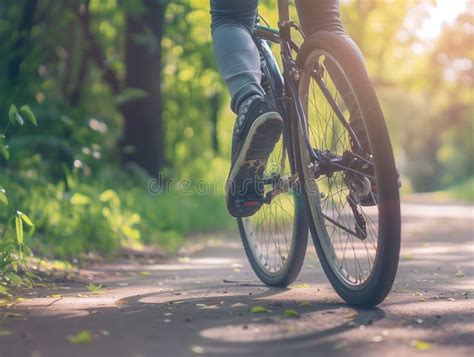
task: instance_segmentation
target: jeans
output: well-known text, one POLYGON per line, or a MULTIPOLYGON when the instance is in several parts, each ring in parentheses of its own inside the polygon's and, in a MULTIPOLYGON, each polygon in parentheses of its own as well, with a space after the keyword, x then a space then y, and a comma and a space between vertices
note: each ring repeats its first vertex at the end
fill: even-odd
MULTIPOLYGON (((258 95, 263 96, 264 92, 261 86, 261 74, 259 53, 254 43, 251 35, 257 14, 258 0, 210 0, 211 6, 211 16, 212 20, 211 27, 214 51, 219 70, 231 94, 231 107, 233 111, 237 112, 240 104, 251 95, 258 95)), ((295 0, 299 19, 304 33, 309 35, 317 31, 328 31, 346 36, 339 15, 339 0, 295 0)))

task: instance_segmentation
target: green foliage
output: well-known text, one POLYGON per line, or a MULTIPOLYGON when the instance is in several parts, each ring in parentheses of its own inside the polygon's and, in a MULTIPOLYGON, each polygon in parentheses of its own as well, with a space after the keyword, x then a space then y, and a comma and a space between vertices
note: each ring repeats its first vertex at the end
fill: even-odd
POLYGON ((147 180, 133 174, 112 169, 109 171, 105 170, 96 176, 94 180, 83 176, 79 170, 68 174, 65 180, 57 183, 44 182, 43 178, 23 179, 19 184, 14 178, 0 173, 0 182, 5 183, 11 193, 9 197, 13 205, 23 207, 29 214, 35 223, 35 238, 31 243, 33 249, 42 255, 52 257, 66 257, 70 258, 92 251, 96 251, 106 254, 114 253, 119 247, 129 247, 140 249, 143 244, 157 244, 166 250, 173 251, 179 247, 185 235, 200 232, 227 228, 234 223, 226 213, 224 198, 219 195, 184 195, 173 191, 155 196, 147 191, 147 180))
MULTIPOLYGON (((28 273, 26 266, 27 260, 31 253, 29 246, 25 242, 25 232, 24 225, 30 227, 26 235, 31 236, 34 232, 34 225, 30 218, 24 213, 14 208, 9 210, 5 210, 1 221, 3 226, 3 230, 0 236, 0 284, 7 284, 20 286, 21 285, 31 285, 29 273, 22 277, 19 273, 28 273)), ((17 125, 15 124, 23 125, 25 121, 24 117, 33 124, 37 125, 36 119, 28 106, 22 106, 19 112, 15 105, 11 105, 8 114, 8 123, 3 132, 3 138, 5 138, 5 133, 8 131, 10 124, 17 125)), ((9 202, 5 189, 0 188, 0 201, 7 208, 16 206, 9 202)), ((3 154, 8 147, 3 141, 1 144, 3 154)), ((6 160, 9 156, 4 154, 6 160)))

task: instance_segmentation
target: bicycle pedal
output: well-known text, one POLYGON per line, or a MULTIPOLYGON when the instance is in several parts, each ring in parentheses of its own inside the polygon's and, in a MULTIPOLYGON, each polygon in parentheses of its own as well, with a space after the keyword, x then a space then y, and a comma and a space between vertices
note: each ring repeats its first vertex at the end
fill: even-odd
POLYGON ((259 196, 245 196, 240 198, 236 199, 235 204, 235 206, 239 208, 246 207, 254 207, 259 206, 263 204, 263 198, 259 196))

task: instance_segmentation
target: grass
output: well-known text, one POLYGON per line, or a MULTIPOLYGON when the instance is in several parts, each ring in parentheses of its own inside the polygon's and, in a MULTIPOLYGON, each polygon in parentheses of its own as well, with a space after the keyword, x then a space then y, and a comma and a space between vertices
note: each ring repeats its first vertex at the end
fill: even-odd
MULTIPOLYGON (((54 182, 32 175, 15 176, 0 172, 0 180, 8 189, 8 197, 11 208, 20 207, 35 222, 35 232, 33 237, 28 237, 28 244, 37 255, 52 258, 74 258, 90 252, 96 252, 106 255, 113 254, 123 247, 140 249, 144 245, 157 245, 166 251, 171 252, 179 248, 184 241, 185 236, 197 233, 226 229, 235 223, 227 213, 224 197, 218 194, 199 195, 194 192, 185 195, 172 188, 169 192, 155 195, 147 191, 147 178, 114 169, 95 175, 93 179, 80 175, 68 174, 65 179, 54 182)), ((5 222, 5 211, 0 213, 0 222, 5 222)))

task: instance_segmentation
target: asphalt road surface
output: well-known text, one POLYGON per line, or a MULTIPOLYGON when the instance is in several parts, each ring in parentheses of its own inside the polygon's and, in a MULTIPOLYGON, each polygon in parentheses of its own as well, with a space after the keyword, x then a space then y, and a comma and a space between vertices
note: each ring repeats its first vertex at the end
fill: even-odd
POLYGON ((296 283, 287 289, 270 288, 261 284, 251 270, 237 236, 209 240, 206 247, 191 256, 169 261, 133 260, 100 263, 82 271, 83 282, 58 282, 55 290, 38 287, 25 295, 8 308, 0 308, 0 357, 33 356, 172 356, 328 356, 474 356, 473 264, 474 246, 474 206, 404 203, 403 208, 403 244, 399 270, 393 290, 385 302, 374 309, 357 309, 344 304, 329 285, 316 258, 311 244, 302 272, 296 283), (93 294, 87 287, 87 281, 104 286, 93 294), (286 309, 296 310, 300 317, 285 317, 286 309), (250 308, 260 306, 269 312, 251 313, 250 308))

